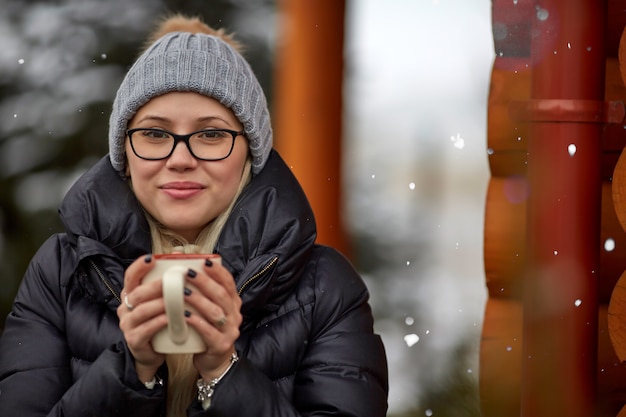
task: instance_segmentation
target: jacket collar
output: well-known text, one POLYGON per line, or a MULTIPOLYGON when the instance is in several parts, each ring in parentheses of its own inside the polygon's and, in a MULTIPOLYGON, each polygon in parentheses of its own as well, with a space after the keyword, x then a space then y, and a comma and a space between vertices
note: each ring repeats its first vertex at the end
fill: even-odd
POLYGON ((274 310, 291 291, 296 284, 316 239, 316 227, 313 212, 300 185, 291 171, 276 151, 272 151, 264 168, 252 180, 242 193, 225 225, 215 250, 222 255, 223 263, 235 276, 244 306, 242 310, 245 314, 257 309, 274 310))
MULTIPOLYGON (((316 228, 313 213, 306 197, 295 177, 276 151, 272 151, 265 166, 242 192, 223 230, 216 247, 216 252, 222 255, 224 265, 229 269, 235 278, 243 300, 242 312, 246 315, 260 310, 274 310, 291 291, 296 284, 316 239, 316 228)), ((102 255, 118 258, 127 265, 138 257, 151 251, 149 228, 142 209, 127 183, 111 165, 109 158, 105 156, 81 177, 68 192, 61 205, 59 212, 71 242, 78 252, 79 259, 95 255, 102 255)))
POLYGON ((115 256, 127 264, 140 256, 150 252, 151 245, 148 225, 142 210, 131 189, 118 172, 113 169, 109 157, 105 156, 77 180, 67 193, 59 209, 60 216, 71 242, 77 247, 79 259, 96 254, 115 256))

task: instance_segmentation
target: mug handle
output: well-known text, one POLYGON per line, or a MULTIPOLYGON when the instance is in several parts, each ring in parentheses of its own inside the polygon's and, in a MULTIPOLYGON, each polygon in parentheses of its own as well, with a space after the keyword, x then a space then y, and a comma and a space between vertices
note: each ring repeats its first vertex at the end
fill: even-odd
POLYGON ((184 276, 187 272, 187 268, 180 266, 172 266, 164 272, 162 281, 166 315, 168 320, 168 332, 172 341, 176 344, 180 345, 185 343, 189 335, 188 326, 184 318, 184 276))

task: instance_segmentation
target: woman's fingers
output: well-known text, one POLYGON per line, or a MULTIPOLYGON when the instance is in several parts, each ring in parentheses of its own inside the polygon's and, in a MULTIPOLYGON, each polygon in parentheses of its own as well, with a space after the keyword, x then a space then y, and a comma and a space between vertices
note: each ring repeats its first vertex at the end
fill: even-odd
POLYGON ((207 345, 207 351, 194 356, 194 363, 201 374, 209 374, 221 366, 230 356, 234 348, 234 343, 239 337, 240 333, 239 329, 242 322, 241 310, 241 299, 237 293, 233 278, 229 271, 218 264, 207 266, 200 271, 194 271, 187 275, 187 284, 185 294, 185 300, 194 312, 186 318, 187 323, 198 332, 207 345))
POLYGON ((219 331, 223 331, 228 326, 233 326, 238 329, 242 320, 240 312, 240 307, 241 303, 239 297, 233 301, 228 296, 226 300, 222 299, 220 303, 215 301, 215 294, 219 293, 224 294, 228 293, 217 284, 206 286, 216 290, 215 286, 220 287, 222 291, 215 291, 214 296, 210 298, 206 296, 196 287, 187 286, 185 300, 197 313, 192 315, 190 319, 194 316, 198 316, 198 320, 202 320, 210 325, 219 331))
POLYGON ((217 282, 223 286, 226 290, 232 294, 236 294, 237 292, 236 288, 235 281, 231 273, 220 263, 211 262, 204 265, 204 272, 213 278, 217 282))
POLYGON ((131 311, 127 310, 126 306, 122 305, 118 308, 118 316, 120 316, 120 321, 119 326, 123 333, 128 347, 135 360, 135 364, 139 373, 140 367, 151 370, 144 376, 150 379, 152 375, 146 375, 155 372, 165 359, 164 355, 158 353, 153 350, 151 342, 156 333, 167 326, 167 319, 164 306, 162 299, 154 299, 143 303, 138 306, 131 311))
POLYGON ((121 294, 122 301, 116 312, 120 320, 119 326, 123 333, 128 347, 134 358, 138 371, 148 369, 148 373, 155 371, 164 362, 164 355, 155 352, 152 348, 151 341, 156 333, 167 326, 167 318, 165 314, 165 308, 162 296, 162 286, 160 280, 140 285, 144 277, 153 267, 151 254, 136 259, 127 269, 124 276, 124 287, 121 294))
POLYGON ((158 299, 162 298, 162 285, 161 281, 153 281, 136 287, 131 291, 129 291, 126 286, 122 291, 122 300, 121 307, 123 307, 129 311, 134 310, 146 302, 154 299, 158 299))
POLYGON ((121 304, 118 310, 118 315, 121 319, 125 312, 129 312, 137 307, 143 302, 150 299, 161 297, 162 294, 160 286, 154 285, 145 285, 139 288, 142 280, 146 273, 153 268, 152 260, 152 256, 149 254, 135 260, 126 270, 124 276, 124 287, 121 293, 121 304))
POLYGON ((123 332, 129 346, 134 348, 138 348, 147 345, 156 332, 163 328, 167 325, 167 318, 165 315, 165 308, 162 296, 162 290, 160 286, 151 283, 137 288, 131 293, 126 294, 126 297, 133 306, 131 311, 123 302, 118 309, 118 316, 120 319, 120 328, 123 332))
POLYGON ((141 284, 141 281, 146 274, 154 267, 154 263, 152 261, 152 256, 150 253, 135 260, 126 270, 124 276, 124 289, 126 293, 130 293, 137 287, 141 284))
POLYGON ((213 360, 217 359, 232 351, 232 347, 239 336, 239 329, 242 322, 241 309, 241 299, 237 293, 232 275, 220 265, 215 265, 206 268, 202 271, 195 272, 187 275, 187 284, 185 292, 185 301, 192 308, 193 312, 187 319, 188 324, 197 330, 207 345, 206 353, 208 361, 198 361, 209 367, 213 366, 213 360))
POLYGON ((202 295, 222 309, 225 315, 240 311, 241 301, 236 289, 235 281, 229 271, 220 264, 214 263, 210 266, 205 266, 202 271, 197 271, 187 274, 188 282, 195 286, 202 295))

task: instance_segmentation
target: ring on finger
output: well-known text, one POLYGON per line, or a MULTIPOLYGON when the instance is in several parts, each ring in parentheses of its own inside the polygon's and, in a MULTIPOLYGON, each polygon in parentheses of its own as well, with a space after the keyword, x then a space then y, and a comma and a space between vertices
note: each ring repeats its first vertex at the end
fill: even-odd
POLYGON ((226 321, 226 317, 224 316, 215 322, 216 327, 222 328, 225 325, 226 321))
POLYGON ((133 310, 134 306, 129 302, 128 298, 128 294, 125 294, 124 299, 124 303, 128 310, 131 311, 133 310))

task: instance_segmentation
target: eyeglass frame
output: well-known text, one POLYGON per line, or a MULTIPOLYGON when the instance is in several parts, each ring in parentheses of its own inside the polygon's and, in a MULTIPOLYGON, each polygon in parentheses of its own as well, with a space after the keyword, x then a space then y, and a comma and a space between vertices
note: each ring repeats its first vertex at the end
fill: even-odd
POLYGON ((133 153, 140 159, 151 161, 157 161, 167 159, 172 155, 178 144, 181 141, 185 143, 191 155, 195 158, 202 161, 219 161, 228 158, 232 153, 234 146, 236 137, 244 135, 245 131, 236 131, 229 129, 203 129, 186 134, 180 135, 164 129, 150 128, 133 128, 126 131, 126 135, 128 136, 133 153), (191 147, 190 143, 190 139, 193 135, 204 132, 216 132, 216 131, 229 133, 232 137, 231 147, 227 155, 221 158, 213 158, 209 159, 196 156, 191 147), (174 138, 174 142, 171 151, 166 156, 158 158, 148 158, 139 155, 135 149, 132 138, 132 134, 139 131, 145 131, 162 132, 174 138))

